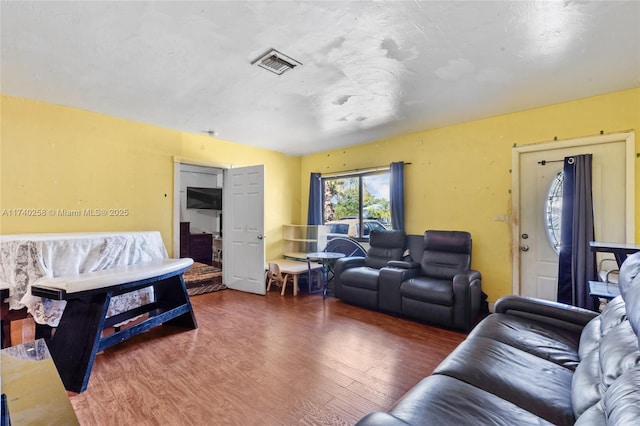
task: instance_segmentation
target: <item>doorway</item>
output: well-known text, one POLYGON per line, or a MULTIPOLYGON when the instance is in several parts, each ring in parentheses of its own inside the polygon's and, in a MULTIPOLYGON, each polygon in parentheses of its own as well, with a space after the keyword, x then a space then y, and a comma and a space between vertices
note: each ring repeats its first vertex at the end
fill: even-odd
POLYGON ((207 165, 178 162, 174 170, 174 234, 173 247, 174 257, 191 257, 196 261, 222 269, 222 193, 224 168, 207 165))
POLYGON ((265 295, 264 269, 265 265, 264 232, 264 166, 234 167, 228 164, 218 163, 207 163, 176 158, 174 160, 174 200, 173 223, 173 257, 180 257, 180 239, 181 209, 186 209, 186 201, 181 195, 181 191, 186 185, 181 178, 181 168, 194 168, 207 174, 216 176, 216 183, 211 179, 207 181, 207 185, 223 187, 223 197, 222 210, 217 213, 217 220, 213 225, 220 239, 221 252, 226 254, 222 263, 222 271, 223 283, 229 288, 265 295))
POLYGON ((633 133, 620 133, 517 147, 513 149, 513 189, 512 193, 513 223, 512 232, 513 294, 556 300, 557 286, 558 254, 554 248, 553 234, 550 230, 549 201, 553 196, 553 185, 563 167, 563 159, 567 156, 593 153, 593 186, 595 238, 599 241, 626 243, 634 243, 635 235, 635 146, 633 133))

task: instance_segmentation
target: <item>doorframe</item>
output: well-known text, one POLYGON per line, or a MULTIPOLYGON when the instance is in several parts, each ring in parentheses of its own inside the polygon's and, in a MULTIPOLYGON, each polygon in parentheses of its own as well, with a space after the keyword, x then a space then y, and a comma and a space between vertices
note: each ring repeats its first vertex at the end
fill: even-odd
POLYGON ((520 257, 519 246, 520 224, 520 159, 522 154, 541 151, 547 151, 618 142, 624 141, 626 146, 625 157, 625 235, 626 243, 635 243, 635 133, 631 131, 575 138, 557 141, 550 141, 514 147, 512 151, 512 207, 511 222, 512 226, 511 241, 512 265, 512 294, 520 295, 520 257))
MULTIPOLYGON (((173 170, 173 215, 172 220, 173 224, 172 229, 172 244, 173 258, 179 258, 180 250, 180 169, 182 164, 223 169, 229 169, 233 167, 232 165, 227 163, 211 162, 175 156, 173 158, 174 163, 173 170)), ((223 204, 223 216, 225 206, 223 204)), ((224 186, 224 179, 223 181, 223 188, 224 186)))

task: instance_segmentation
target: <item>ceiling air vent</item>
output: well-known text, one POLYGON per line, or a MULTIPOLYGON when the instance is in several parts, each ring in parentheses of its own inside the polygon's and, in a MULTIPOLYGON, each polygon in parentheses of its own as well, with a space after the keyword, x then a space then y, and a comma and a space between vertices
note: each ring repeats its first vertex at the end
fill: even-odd
POLYGON ((263 68, 280 75, 287 71, 292 69, 297 66, 302 65, 301 63, 281 53, 274 49, 272 49, 252 62, 252 65, 256 65, 263 68))

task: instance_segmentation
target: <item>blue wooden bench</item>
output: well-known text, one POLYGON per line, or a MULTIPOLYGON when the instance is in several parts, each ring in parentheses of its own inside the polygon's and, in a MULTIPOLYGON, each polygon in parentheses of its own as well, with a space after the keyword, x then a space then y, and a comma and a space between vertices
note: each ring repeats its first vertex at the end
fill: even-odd
POLYGON ((46 341, 52 357, 67 391, 80 392, 86 390, 96 354, 101 351, 158 325, 165 324, 192 329, 198 328, 182 275, 194 262, 189 257, 180 259, 165 259, 70 276, 40 279, 31 286, 31 293, 36 296, 57 300, 66 300, 67 304, 54 335, 46 341), (106 316, 111 298, 115 296, 144 288, 153 285, 155 301, 107 318, 106 316), (103 330, 144 314, 144 319, 122 329, 116 328, 114 333, 103 336, 103 330))

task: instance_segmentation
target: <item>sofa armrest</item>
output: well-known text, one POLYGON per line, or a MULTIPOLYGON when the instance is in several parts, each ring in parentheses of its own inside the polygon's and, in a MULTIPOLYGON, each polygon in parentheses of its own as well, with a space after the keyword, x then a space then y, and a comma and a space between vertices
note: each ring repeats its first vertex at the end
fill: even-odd
POLYGON ((494 305, 494 312, 518 316, 527 318, 574 331, 580 331, 589 321, 598 316, 597 312, 557 302, 529 297, 512 295, 500 298, 494 305))
POLYGON ((403 269, 418 269, 420 268, 420 264, 415 262, 409 261, 397 261, 393 260, 388 262, 387 265, 389 267, 403 269))
POLYGON ((473 270, 468 270, 455 275, 453 279, 454 309, 454 326, 459 329, 468 330, 472 327, 475 322, 480 306, 482 290, 481 289, 481 276, 480 272, 473 270))
POLYGON ((364 257, 356 256, 351 257, 345 257, 337 259, 334 265, 334 271, 335 277, 339 275, 345 270, 350 268, 364 266, 364 257))
MULTIPOLYGON (((402 314, 402 303, 400 289, 402 282, 418 275, 420 269, 416 268, 407 269, 392 267, 385 267, 380 270, 378 281, 378 306, 380 310, 396 314, 402 314)), ((409 263, 407 262, 399 262, 402 263, 409 263)))
POLYGON ((333 270, 334 274, 334 292, 336 297, 340 298, 342 289, 341 276, 344 271, 350 268, 364 266, 364 257, 356 256, 351 257, 346 257, 340 258, 335 262, 333 270))
POLYGON ((384 412, 374 412, 367 415, 357 422, 355 426, 405 426, 409 424, 394 416, 388 413, 384 412))

